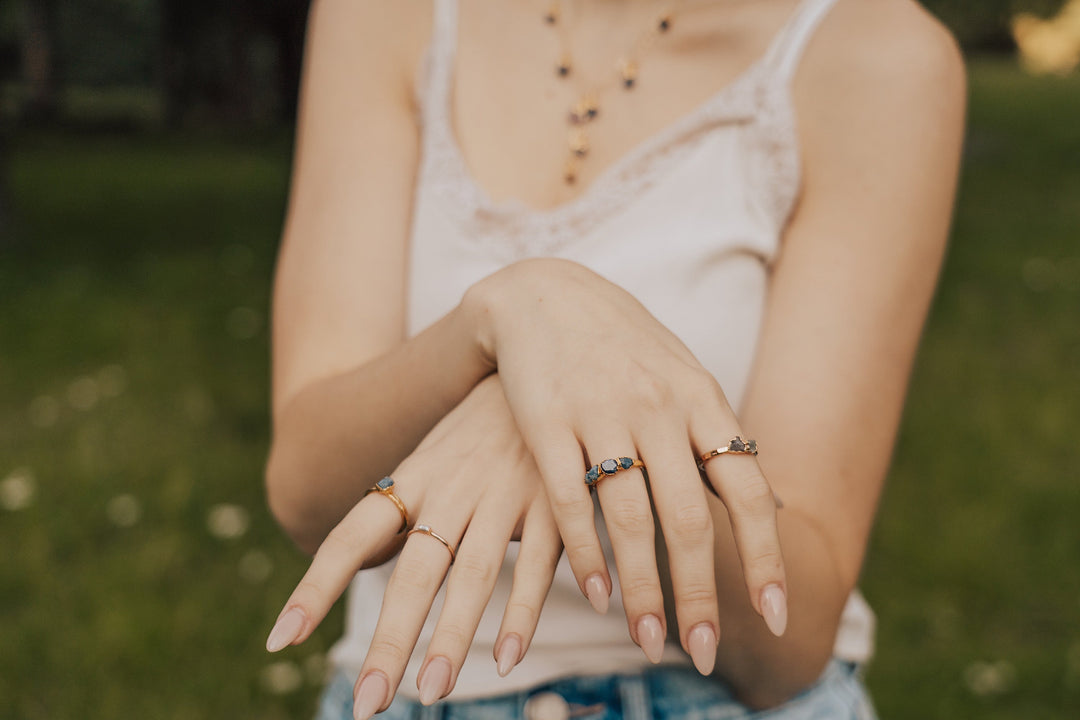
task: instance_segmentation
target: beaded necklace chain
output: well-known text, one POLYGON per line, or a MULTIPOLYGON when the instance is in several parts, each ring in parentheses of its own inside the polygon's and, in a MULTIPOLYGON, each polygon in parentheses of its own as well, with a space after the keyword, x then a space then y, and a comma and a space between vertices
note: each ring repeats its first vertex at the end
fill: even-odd
MULTIPOLYGON (((632 91, 638 84, 638 64, 641 58, 656 41, 672 29, 675 0, 665 3, 664 8, 636 38, 627 51, 615 60, 614 75, 601 83, 579 83, 578 97, 565 116, 568 127, 567 145, 568 155, 564 168, 563 181, 570 186, 577 181, 581 162, 586 158, 590 150, 589 129, 599 117, 603 96, 615 89, 620 88, 626 92, 632 91)), ((555 66, 556 77, 573 82, 577 77, 570 48, 569 25, 565 18, 560 0, 552 0, 543 17, 544 22, 559 31, 560 53, 555 66)))

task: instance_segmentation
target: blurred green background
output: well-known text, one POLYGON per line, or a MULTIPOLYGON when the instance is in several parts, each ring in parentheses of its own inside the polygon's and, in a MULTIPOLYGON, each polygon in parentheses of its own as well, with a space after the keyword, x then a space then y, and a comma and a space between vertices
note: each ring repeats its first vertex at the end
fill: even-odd
MULTIPOLYGON (((340 607, 306 645, 269 657, 262 648, 268 628, 307 562, 275 526, 265 507, 261 475, 268 439, 268 296, 286 189, 304 2, 177 2, 173 0, 4 1, 0 12, 0 532, 0 718, 310 718, 325 668, 324 653, 341 629, 340 607)), ((951 25, 970 53, 970 127, 954 237, 915 375, 905 422, 864 576, 863 591, 879 614, 878 651, 867 678, 883 718, 1080 718, 1080 449, 1080 76, 1032 78, 1018 68, 1006 21, 1021 8, 1050 16, 1061 2, 927 2, 951 25)))

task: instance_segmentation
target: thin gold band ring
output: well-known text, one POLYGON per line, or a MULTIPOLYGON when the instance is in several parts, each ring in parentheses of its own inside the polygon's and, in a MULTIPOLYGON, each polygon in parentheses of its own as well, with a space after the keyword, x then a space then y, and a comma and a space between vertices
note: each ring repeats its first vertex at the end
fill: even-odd
POLYGON ((449 541, 434 531, 428 526, 423 524, 419 524, 409 531, 407 537, 417 533, 427 535, 438 541, 447 549, 450 554, 450 563, 453 564, 456 557, 456 553, 449 541))
POLYGON ((380 480, 376 485, 369 489, 364 493, 364 497, 372 493, 378 493, 386 497, 393 502, 401 514, 402 522, 397 534, 400 534, 408 528, 410 521, 408 512, 403 502, 396 494, 393 489, 394 483, 393 479, 388 476, 380 480))

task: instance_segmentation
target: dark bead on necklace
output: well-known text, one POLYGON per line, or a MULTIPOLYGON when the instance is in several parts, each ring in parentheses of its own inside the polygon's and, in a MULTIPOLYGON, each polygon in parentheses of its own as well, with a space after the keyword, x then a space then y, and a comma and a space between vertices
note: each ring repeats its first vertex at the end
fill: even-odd
POLYGON ((549 12, 544 15, 544 20, 546 24, 553 25, 557 22, 557 17, 553 12, 549 12))
POLYGON ((627 77, 623 79, 623 84, 625 89, 629 90, 634 88, 636 84, 636 79, 632 77, 627 77))
POLYGON ((557 65, 557 73, 559 77, 565 77, 569 75, 570 71, 570 66, 563 64, 557 65))
POLYGON ((659 32, 663 33, 668 31, 671 26, 671 21, 669 17, 664 17, 659 20, 658 24, 658 28, 659 32))

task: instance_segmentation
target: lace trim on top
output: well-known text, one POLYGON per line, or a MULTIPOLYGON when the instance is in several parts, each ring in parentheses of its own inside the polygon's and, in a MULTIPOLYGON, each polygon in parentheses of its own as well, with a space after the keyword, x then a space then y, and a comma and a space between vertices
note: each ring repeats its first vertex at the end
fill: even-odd
POLYGON ((800 192, 800 162, 796 126, 790 91, 790 74, 807 34, 835 0, 805 0, 763 55, 721 90, 693 110, 627 152, 604 171, 575 199, 547 210, 534 209, 517 199, 496 203, 474 179, 455 137, 450 116, 456 36, 456 1, 436 0, 435 26, 416 87, 423 126, 423 153, 420 182, 443 199, 442 208, 453 220, 464 225, 467 236, 507 260, 559 254, 561 250, 588 234, 606 219, 666 177, 667 171, 695 150, 713 128, 738 124, 747 126, 746 143, 752 158, 748 171, 752 199, 780 234, 800 192))

